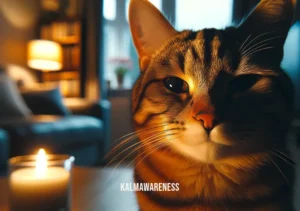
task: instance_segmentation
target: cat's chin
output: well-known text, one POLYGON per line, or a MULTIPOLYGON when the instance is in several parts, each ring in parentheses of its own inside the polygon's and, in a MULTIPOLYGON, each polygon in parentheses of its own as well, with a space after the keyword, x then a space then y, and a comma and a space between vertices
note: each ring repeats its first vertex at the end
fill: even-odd
POLYGON ((208 141, 204 141, 197 144, 192 144, 186 143, 183 141, 179 141, 172 145, 179 153, 186 157, 190 157, 191 159, 199 161, 205 163, 212 163, 220 159, 220 155, 219 152, 225 148, 229 148, 229 147, 209 140, 208 141))

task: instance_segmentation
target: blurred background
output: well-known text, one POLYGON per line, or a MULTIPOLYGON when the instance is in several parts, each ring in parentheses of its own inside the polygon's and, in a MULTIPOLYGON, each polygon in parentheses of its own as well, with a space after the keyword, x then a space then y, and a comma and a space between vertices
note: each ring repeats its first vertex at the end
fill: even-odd
MULTIPOLYGON (((99 118, 104 126, 104 145, 105 151, 109 150, 114 140, 132 131, 130 116, 130 97, 131 89, 139 74, 138 59, 130 35, 127 12, 129 0, 0 0, 0 63, 4 70, 15 83, 21 94, 30 90, 40 90, 44 87, 57 87, 62 99, 62 104, 74 114, 96 102, 101 104, 106 103, 99 118)), ((198 30, 207 27, 223 28, 227 26, 238 24, 251 10, 259 1, 253 0, 149 0, 171 21, 177 30, 188 29, 198 30)), ((296 104, 299 112, 300 105, 300 33, 299 12, 296 12, 296 21, 290 32, 285 47, 285 56, 282 64, 294 82, 297 91, 296 104)))

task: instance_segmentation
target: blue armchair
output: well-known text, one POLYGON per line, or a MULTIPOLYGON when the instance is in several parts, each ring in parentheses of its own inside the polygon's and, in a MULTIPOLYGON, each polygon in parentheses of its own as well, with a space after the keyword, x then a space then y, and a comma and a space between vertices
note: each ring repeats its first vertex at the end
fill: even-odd
POLYGON ((4 175, 4 169, 5 171, 7 167, 7 163, 9 156, 9 144, 8 135, 4 130, 0 129, 0 177, 3 173, 4 175))

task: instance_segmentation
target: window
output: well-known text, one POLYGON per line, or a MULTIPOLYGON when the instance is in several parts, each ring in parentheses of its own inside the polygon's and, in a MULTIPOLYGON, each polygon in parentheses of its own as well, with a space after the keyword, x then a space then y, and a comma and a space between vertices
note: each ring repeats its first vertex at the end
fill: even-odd
POLYGON ((161 12, 162 8, 162 0, 149 0, 155 7, 156 5, 156 9, 157 7, 161 12))
POLYGON ((205 28, 223 28, 230 25, 232 21, 233 1, 234 0, 176 0, 176 29, 181 30, 186 29, 190 29, 199 30, 205 28))
POLYGON ((283 60, 282 65, 283 68, 293 81, 296 93, 295 100, 295 107, 297 112, 300 112, 300 79, 299 81, 300 75, 299 71, 300 69, 300 64, 299 60, 300 50, 299 45, 300 47, 300 24, 296 23, 291 29, 285 43, 284 50, 284 56, 283 60))
POLYGON ((103 5, 103 15, 106 20, 108 20, 112 21, 116 19, 116 0, 104 0, 103 5))

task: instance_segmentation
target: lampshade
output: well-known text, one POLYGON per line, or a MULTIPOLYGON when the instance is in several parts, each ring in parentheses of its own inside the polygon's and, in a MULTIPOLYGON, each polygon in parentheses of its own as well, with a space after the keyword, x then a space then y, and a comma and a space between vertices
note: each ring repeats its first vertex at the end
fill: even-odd
POLYGON ((29 42, 28 47, 28 66, 34 69, 38 69, 44 71, 56 71, 62 69, 62 49, 60 45, 58 43, 50 41, 44 40, 33 40, 29 42))

